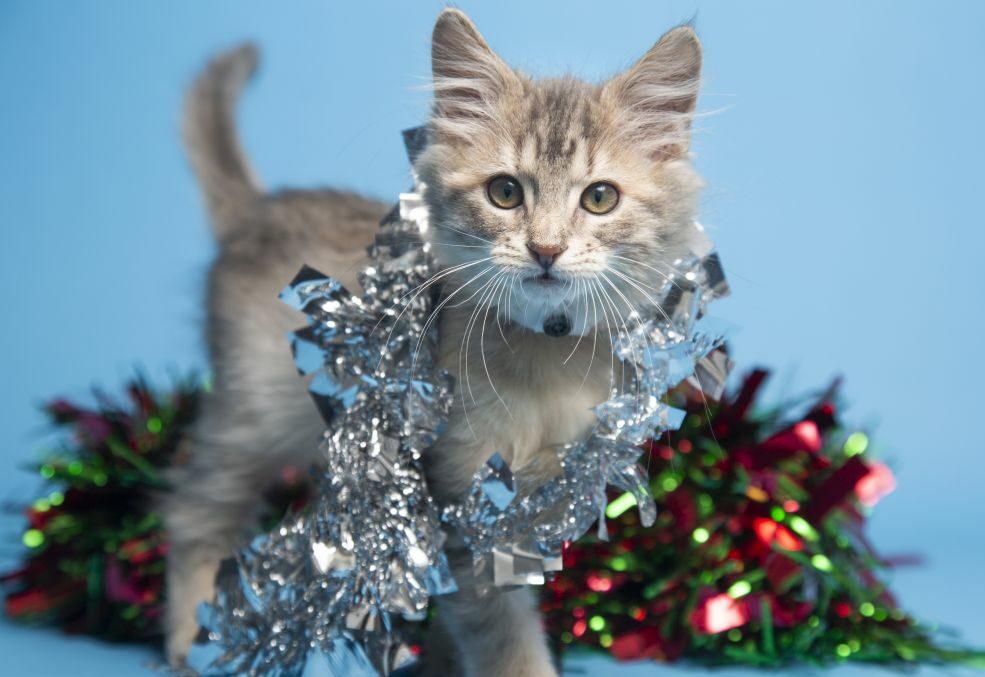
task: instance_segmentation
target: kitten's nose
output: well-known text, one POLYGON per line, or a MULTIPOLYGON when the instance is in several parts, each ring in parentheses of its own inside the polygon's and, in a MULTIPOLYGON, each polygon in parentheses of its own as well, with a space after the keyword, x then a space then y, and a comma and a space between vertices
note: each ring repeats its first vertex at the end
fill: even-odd
POLYGON ((549 270, 560 255, 567 248, 562 246, 552 245, 543 245, 530 242, 526 245, 532 256, 545 271, 549 270))

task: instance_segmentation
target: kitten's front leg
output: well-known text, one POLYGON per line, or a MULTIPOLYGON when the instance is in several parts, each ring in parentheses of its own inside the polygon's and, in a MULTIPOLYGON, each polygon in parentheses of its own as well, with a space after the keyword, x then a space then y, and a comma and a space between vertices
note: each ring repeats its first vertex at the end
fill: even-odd
MULTIPOLYGON (((430 631, 441 635, 440 640, 429 644, 430 656, 426 655, 424 672, 429 677, 557 677, 558 673, 553 663, 544 633, 534 594, 528 589, 495 590, 480 596, 468 586, 473 577, 473 563, 471 551, 452 536, 444 548, 455 580, 465 582, 459 592, 434 598, 441 626, 430 631)), ((448 454, 444 447, 448 442, 447 437, 431 458, 430 474, 432 489, 441 504, 462 495, 470 481, 472 469, 461 461, 466 454, 448 454)), ((547 453, 540 463, 532 463, 523 468, 522 480, 532 479, 527 475, 542 475, 544 479, 555 474, 557 467, 556 454, 547 453)), ((481 458, 488 455, 485 451, 477 451, 471 456, 481 458)), ((465 446, 449 445, 461 452, 465 446)))
MULTIPOLYGON (((435 599, 445 632, 451 636, 459 651, 458 660, 462 677, 557 677, 558 673, 553 663, 542 628, 535 597, 528 588, 497 590, 481 596, 467 589, 450 595, 441 596, 435 599)), ((453 573, 458 580, 467 581, 472 577, 472 556, 467 550, 455 548, 449 554, 453 573)), ((429 662, 427 677, 449 677, 450 673, 429 662)))

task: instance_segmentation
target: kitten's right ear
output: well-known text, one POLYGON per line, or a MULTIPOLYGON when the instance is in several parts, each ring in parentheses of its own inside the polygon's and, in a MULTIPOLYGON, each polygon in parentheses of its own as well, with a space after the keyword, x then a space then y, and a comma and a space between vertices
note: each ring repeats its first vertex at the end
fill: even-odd
POLYGON ((475 126, 492 119, 492 106, 502 94, 519 83, 517 76, 491 49, 468 17, 460 10, 448 8, 441 12, 433 29, 432 52, 433 87, 435 99, 433 120, 438 130, 466 137, 475 130, 475 126))

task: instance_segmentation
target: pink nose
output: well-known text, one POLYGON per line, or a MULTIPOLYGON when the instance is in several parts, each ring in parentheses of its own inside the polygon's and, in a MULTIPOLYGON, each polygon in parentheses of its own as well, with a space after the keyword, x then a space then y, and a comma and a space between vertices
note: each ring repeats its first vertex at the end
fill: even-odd
POLYGON ((532 256, 545 271, 551 268, 556 260, 566 248, 558 245, 543 245, 531 242, 526 245, 532 256))

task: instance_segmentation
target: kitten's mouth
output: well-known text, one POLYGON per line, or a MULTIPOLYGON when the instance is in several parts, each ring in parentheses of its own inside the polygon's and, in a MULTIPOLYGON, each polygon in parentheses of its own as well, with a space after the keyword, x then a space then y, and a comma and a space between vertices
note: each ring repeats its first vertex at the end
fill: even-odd
POLYGON ((545 271, 545 272, 539 275, 528 277, 523 280, 523 284, 530 284, 539 287, 551 287, 562 284, 561 280, 545 271))

